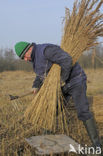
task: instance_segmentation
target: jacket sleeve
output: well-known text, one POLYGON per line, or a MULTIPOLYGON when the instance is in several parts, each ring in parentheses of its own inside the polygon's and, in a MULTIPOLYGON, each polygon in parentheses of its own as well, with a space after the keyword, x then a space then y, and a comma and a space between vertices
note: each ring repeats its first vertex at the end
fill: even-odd
POLYGON ((50 46, 46 48, 44 52, 44 56, 47 57, 45 58, 52 62, 57 64, 61 66, 61 75, 62 81, 63 81, 65 82, 69 77, 72 66, 72 58, 68 53, 64 51, 58 46, 51 46, 50 48, 50 46))
POLYGON ((33 83, 32 88, 40 88, 42 86, 43 82, 43 78, 41 78, 41 77, 36 75, 36 77, 33 83))

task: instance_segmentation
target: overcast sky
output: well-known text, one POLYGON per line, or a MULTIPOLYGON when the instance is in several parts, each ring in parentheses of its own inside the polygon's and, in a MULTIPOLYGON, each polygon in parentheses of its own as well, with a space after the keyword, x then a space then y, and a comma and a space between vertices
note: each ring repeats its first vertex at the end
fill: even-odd
POLYGON ((52 43, 60 45, 61 38, 63 25, 62 24, 63 17, 65 16, 65 7, 68 7, 71 11, 73 6, 74 0, 0 0, 0 48, 13 48, 16 42, 23 41, 33 42, 40 43, 52 43))
POLYGON ((15 43, 19 41, 24 41, 40 43, 53 43, 58 44, 60 45, 62 30, 62 20, 65 14, 65 7, 68 7, 72 11, 73 1, 69 0, 0 0, 0 48, 5 48, 5 47, 9 48, 13 48, 15 43))

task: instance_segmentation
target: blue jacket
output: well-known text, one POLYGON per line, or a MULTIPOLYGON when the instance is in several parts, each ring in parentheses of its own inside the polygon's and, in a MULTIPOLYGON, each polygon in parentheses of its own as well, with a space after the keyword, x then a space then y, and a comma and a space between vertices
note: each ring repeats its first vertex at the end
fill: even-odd
POLYGON ((61 67, 61 77, 64 82, 68 83, 69 81, 70 85, 72 85, 76 84, 83 80, 86 80, 86 75, 83 70, 77 62, 73 67, 72 64, 72 59, 70 55, 66 52, 61 49, 60 46, 55 45, 51 44, 35 44, 34 42, 34 44, 31 57, 32 57, 33 68, 35 73, 36 73, 36 77, 33 84, 33 88, 40 88, 46 75, 47 75, 50 69, 54 63, 60 65, 61 67))

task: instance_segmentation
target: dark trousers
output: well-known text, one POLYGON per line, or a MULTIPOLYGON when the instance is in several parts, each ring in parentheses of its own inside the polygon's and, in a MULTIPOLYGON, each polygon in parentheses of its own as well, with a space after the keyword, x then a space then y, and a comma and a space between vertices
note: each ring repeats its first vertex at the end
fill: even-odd
POLYGON ((79 82, 78 84, 73 85, 69 87, 68 92, 65 96, 64 94, 66 100, 69 101, 70 97, 72 96, 73 101, 75 105, 75 107, 77 111, 78 119, 84 121, 85 121, 91 118, 92 116, 92 114, 89 109, 89 104, 86 94, 87 85, 86 87, 86 81, 81 81, 83 82, 79 82))

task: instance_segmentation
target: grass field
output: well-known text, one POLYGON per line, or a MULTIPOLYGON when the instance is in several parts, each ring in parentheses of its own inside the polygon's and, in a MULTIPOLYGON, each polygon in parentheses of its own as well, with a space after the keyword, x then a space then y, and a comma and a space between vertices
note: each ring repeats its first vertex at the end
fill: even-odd
MULTIPOLYGON (((32 72, 14 71, 15 72, 9 71, 8 72, 4 72, 0 73, 0 156, 15 156, 19 155, 28 156, 32 156, 34 155, 32 149, 28 146, 24 140, 24 138, 35 134, 33 127, 30 123, 26 123, 21 120, 23 116, 23 114, 25 110, 32 100, 34 95, 30 95, 26 97, 19 100, 10 101, 9 96, 9 94, 14 95, 21 95, 31 90, 32 83, 36 75, 32 72)), ((94 113, 97 123, 101 138, 102 136, 103 138, 103 69, 100 69, 96 70, 85 70, 86 73, 88 78, 87 85, 87 93, 89 96, 93 96, 93 102, 92 109, 94 113)), ((82 124, 75 116, 76 112, 74 112, 74 116, 72 112, 72 120, 69 127, 70 127, 71 131, 70 130, 70 135, 80 142, 84 140, 85 143, 89 143, 87 135, 82 124), (76 129, 75 127, 76 124, 76 129)))

